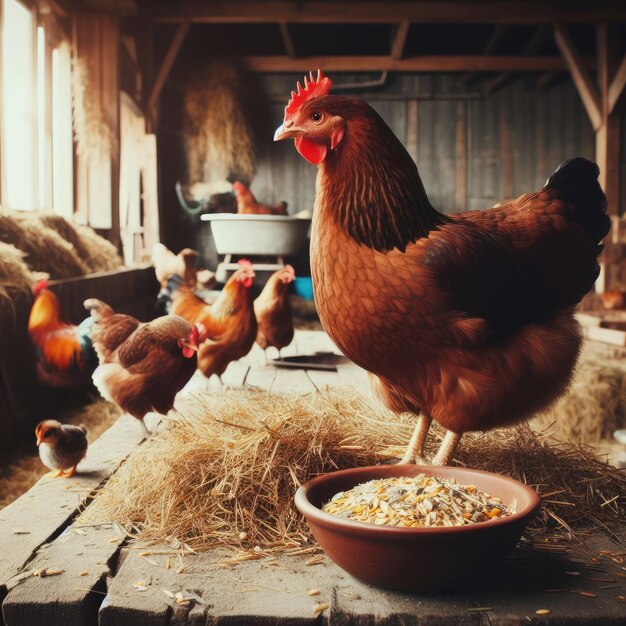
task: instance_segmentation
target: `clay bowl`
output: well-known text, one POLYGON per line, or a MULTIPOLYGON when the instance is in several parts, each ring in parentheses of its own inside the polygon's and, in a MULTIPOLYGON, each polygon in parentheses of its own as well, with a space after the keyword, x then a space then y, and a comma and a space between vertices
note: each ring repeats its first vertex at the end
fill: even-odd
POLYGON ((485 580, 487 572, 502 572, 502 564, 517 543, 525 527, 538 511, 540 499, 533 489, 515 480, 488 472, 454 467, 438 467, 407 465, 392 465, 357 468, 329 473, 311 480, 298 489, 295 496, 295 504, 307 520, 315 538, 327 555, 339 566, 362 581, 384 588, 403 591, 438 592, 475 587, 485 580), (421 473, 447 478, 454 477, 460 484, 471 484, 493 496, 498 496, 507 507, 517 499, 517 512, 509 517, 468 526, 427 528, 402 528, 380 526, 341 518, 323 512, 320 507, 337 493, 373 479, 415 475, 421 473))

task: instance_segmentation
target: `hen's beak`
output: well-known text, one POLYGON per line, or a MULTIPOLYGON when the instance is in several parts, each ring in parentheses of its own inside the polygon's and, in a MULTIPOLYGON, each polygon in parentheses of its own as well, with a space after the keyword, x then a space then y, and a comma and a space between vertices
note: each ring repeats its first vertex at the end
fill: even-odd
POLYGON ((278 141, 294 137, 300 133, 301 131, 293 125, 293 122, 288 122, 286 128, 286 124, 283 124, 276 129, 274 136, 274 141, 278 141))

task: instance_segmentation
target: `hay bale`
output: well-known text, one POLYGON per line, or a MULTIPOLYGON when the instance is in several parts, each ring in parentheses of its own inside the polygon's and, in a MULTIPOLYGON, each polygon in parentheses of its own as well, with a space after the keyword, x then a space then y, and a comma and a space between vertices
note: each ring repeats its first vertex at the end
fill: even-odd
POLYGON ((603 439, 611 438, 615 430, 626 427, 626 362, 616 358, 606 358, 583 354, 580 360, 570 389, 554 406, 536 417, 532 423, 534 427, 545 431, 558 440, 594 444, 603 439))
POLYGON ((29 298, 31 293, 31 287, 38 277, 31 273, 24 261, 25 253, 19 250, 14 246, 10 244, 0 242, 0 318, 6 319, 7 313, 14 317, 15 313, 15 300, 22 298, 29 298))
POLYGON ((75 251, 91 272, 100 272, 111 271, 123 267, 123 261, 114 245, 99 235, 88 226, 73 223, 63 217, 53 213, 39 213, 38 216, 46 226, 54 230, 74 247, 75 251))
POLYGON ((0 211, 0 242, 11 244, 26 253, 24 260, 31 271, 47 272, 53 278, 67 278, 82 275, 88 273, 89 269, 76 252, 71 244, 62 237, 54 230, 46 226, 37 216, 26 213, 22 214, 17 212, 0 211))
MULTIPOLYGON (((396 415, 373 405, 356 391, 334 389, 325 393, 290 396, 249 390, 196 395, 181 407, 170 429, 137 450, 108 483, 84 514, 85 522, 116 521, 139 534, 141 540, 169 543, 174 539, 200 551, 218 545, 241 548, 240 531, 247 533, 247 543, 276 551, 311 541, 310 531, 293 504, 293 493, 299 484, 323 472, 396 460, 408 442, 416 418, 410 414, 396 415)), ((559 493, 558 499, 546 500, 529 533, 553 534, 556 526, 564 534, 587 523, 613 527, 626 516, 626 474, 599 462, 589 450, 569 445, 552 446, 526 427, 465 435, 458 460, 461 464, 507 475, 534 486, 540 494, 559 493)), ((433 453, 444 435, 441 428, 434 428, 427 449, 433 453)))
POLYGON ((255 173, 256 145, 252 119, 254 111, 252 107, 258 105, 258 95, 249 94, 243 74, 234 67, 224 63, 212 63, 202 72, 194 74, 185 89, 183 102, 184 118, 184 141, 188 167, 187 181, 190 185, 200 182, 208 183, 216 181, 240 180, 249 185, 255 173))
POLYGON ((81 225, 76 225, 75 228, 79 236, 82 243, 86 249, 87 253, 84 259, 92 272, 103 272, 115 270, 123 267, 124 263, 118 252, 116 247, 110 242, 97 234, 94 230, 87 226, 81 225))

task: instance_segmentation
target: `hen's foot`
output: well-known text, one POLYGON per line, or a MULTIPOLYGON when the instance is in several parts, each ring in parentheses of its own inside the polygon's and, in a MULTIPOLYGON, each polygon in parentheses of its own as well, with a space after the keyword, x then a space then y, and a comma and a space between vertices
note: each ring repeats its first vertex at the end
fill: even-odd
POLYGON ((76 467, 77 466, 73 466, 65 476, 66 478, 70 478, 74 476, 75 475, 77 470, 76 467))
POLYGON ((46 473, 46 477, 51 478, 57 478, 61 477, 65 475, 63 470, 54 470, 56 471, 52 471, 47 474, 46 473))

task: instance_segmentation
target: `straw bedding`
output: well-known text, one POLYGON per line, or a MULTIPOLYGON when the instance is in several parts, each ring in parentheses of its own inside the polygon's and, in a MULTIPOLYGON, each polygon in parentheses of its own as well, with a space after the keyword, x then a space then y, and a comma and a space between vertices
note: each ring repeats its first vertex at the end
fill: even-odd
MULTIPOLYGON (((203 394, 187 400, 171 418, 170 428, 148 442, 116 473, 82 516, 90 522, 116 521, 149 542, 181 542, 198 551, 218 545, 242 548, 240 533, 246 533, 245 545, 276 549, 309 543, 309 529, 293 505, 293 493, 299 484, 320 473, 355 466, 396 461, 412 432, 414 416, 387 413, 353 390, 338 389, 295 397, 250 390, 203 394)), ((544 505, 531 533, 570 533, 582 525, 595 524, 612 531, 626 514, 626 474, 597 461, 590 450, 565 444, 553 445, 524 426, 512 429, 465 435, 457 461, 462 464, 508 475, 534 486, 544 497, 544 505)), ((431 454, 443 434, 435 429, 429 439, 431 454)))

